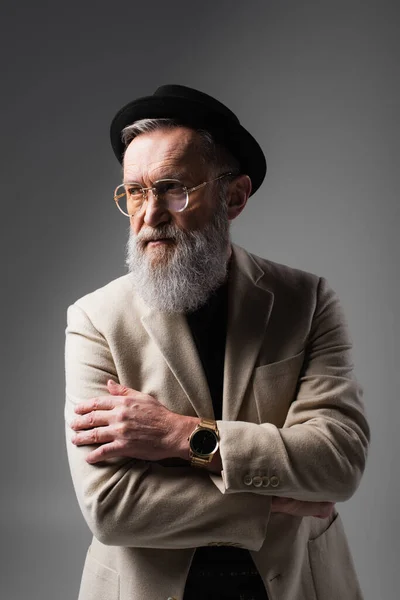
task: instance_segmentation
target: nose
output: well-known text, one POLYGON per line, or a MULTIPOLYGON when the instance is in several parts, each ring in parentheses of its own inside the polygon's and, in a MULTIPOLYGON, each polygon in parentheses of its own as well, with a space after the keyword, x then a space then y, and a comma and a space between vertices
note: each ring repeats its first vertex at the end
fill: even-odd
POLYGON ((152 188, 146 191, 146 195, 144 205, 143 220, 145 224, 154 228, 163 223, 169 222, 171 220, 171 216, 164 203, 159 201, 155 192, 152 188))

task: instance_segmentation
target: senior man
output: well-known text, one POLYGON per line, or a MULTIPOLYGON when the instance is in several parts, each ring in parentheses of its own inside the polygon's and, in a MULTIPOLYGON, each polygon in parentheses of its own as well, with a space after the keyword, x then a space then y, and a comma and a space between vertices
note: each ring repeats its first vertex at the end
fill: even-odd
POLYGON ((66 404, 67 444, 72 476, 81 510, 94 536, 86 558, 79 600, 255 599, 286 600, 354 600, 362 597, 336 503, 349 499, 356 490, 365 466, 369 435, 358 383, 352 373, 351 345, 340 303, 324 278, 256 257, 230 242, 229 223, 241 213, 249 197, 261 186, 267 168, 261 147, 230 110, 214 98, 185 86, 168 85, 121 108, 111 123, 111 139, 114 152, 123 166, 123 181, 114 192, 115 205, 130 222, 127 262, 130 272, 82 298, 69 308, 66 347, 66 404))

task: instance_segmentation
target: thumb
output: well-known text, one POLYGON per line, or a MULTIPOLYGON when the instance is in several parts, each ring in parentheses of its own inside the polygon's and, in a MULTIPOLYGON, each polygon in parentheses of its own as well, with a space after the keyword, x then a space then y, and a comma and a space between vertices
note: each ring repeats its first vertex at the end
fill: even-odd
POLYGON ((122 385, 110 379, 110 380, 107 381, 107 387, 111 395, 127 395, 129 394, 131 390, 125 386, 122 385))

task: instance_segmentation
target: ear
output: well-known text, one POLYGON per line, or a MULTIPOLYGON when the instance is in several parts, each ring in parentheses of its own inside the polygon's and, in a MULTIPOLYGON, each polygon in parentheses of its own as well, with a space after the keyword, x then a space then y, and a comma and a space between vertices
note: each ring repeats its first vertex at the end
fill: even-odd
POLYGON ((235 219, 242 211, 246 204, 252 188, 251 180, 248 175, 239 175, 230 184, 227 195, 227 205, 228 219, 231 220, 235 219))

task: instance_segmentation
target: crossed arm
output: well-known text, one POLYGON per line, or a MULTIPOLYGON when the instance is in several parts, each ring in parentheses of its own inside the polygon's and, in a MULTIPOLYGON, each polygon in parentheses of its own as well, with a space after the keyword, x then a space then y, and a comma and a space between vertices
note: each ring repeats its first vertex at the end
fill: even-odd
POLYGON ((315 315, 307 368, 303 374, 296 399, 291 405, 284 427, 278 428, 270 423, 219 422, 221 437, 221 456, 212 467, 214 473, 209 473, 186 466, 173 467, 160 464, 163 459, 173 457, 188 459, 187 436, 197 422, 196 418, 172 413, 154 398, 133 390, 107 384, 108 379, 117 379, 117 373, 108 344, 77 304, 70 308, 66 350, 67 392, 66 414, 68 451, 74 485, 82 511, 94 535, 105 544, 160 548, 189 548, 215 543, 237 544, 250 550, 258 550, 264 541, 271 512, 280 511, 300 515, 327 516, 333 503, 350 497, 358 485, 365 464, 369 432, 348 356, 349 343, 336 316, 336 308, 328 289, 324 294, 315 315), (278 490, 266 488, 243 489, 243 475, 248 464, 255 469, 267 463, 281 475, 282 484, 278 490), (237 438, 241 441, 242 454, 237 456, 237 438))
MULTIPOLYGON (((199 418, 177 414, 164 407, 157 399, 116 383, 110 379, 107 383, 109 395, 91 399, 76 406, 75 411, 76 415, 69 425, 75 432, 70 441, 77 446, 97 446, 85 457, 88 464, 96 464, 108 459, 125 457, 150 461, 158 461, 170 458, 178 458, 189 461, 189 448, 188 437, 199 422, 199 418)), ((313 516, 324 518, 329 516, 334 506, 333 502, 312 502, 272 496, 271 501, 271 512, 280 512, 296 516, 313 516)), ((222 470, 221 456, 218 450, 207 470, 220 475, 222 470)))

